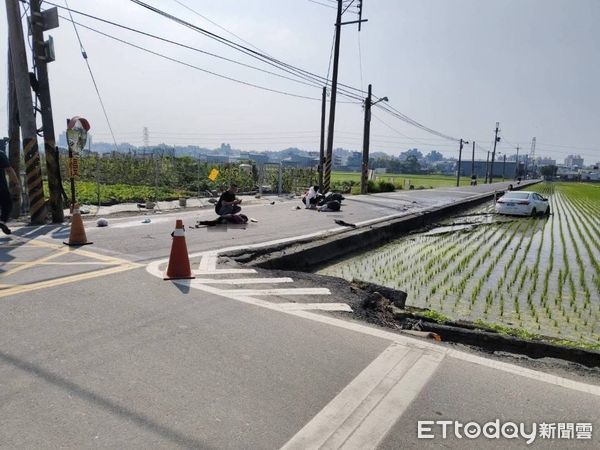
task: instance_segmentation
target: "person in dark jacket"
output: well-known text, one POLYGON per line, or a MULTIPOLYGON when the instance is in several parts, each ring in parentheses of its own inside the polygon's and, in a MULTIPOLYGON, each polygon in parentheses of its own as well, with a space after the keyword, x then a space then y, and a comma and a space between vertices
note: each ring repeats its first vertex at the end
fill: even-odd
POLYGON ((239 205, 242 201, 241 199, 237 199, 235 194, 237 193, 237 185, 231 184, 227 191, 223 192, 215 206, 215 212, 220 216, 230 215, 239 213, 241 211, 241 207, 239 205))
POLYGON ((12 198, 6 178, 6 174, 10 178, 14 196, 20 196, 20 186, 18 177, 15 171, 10 165, 8 158, 4 152, 0 150, 0 229, 5 234, 11 234, 11 229, 5 224, 9 219, 12 208, 12 198))

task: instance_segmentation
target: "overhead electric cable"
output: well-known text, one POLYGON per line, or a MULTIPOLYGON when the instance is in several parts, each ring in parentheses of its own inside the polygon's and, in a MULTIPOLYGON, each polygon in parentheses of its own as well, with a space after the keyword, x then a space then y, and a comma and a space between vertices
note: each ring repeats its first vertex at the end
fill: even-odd
MULTIPOLYGON (((207 36, 220 42, 245 54, 263 61, 267 63, 271 62, 282 69, 286 68, 297 73, 298 76, 308 77, 322 84, 329 81, 323 77, 308 71, 286 63, 268 55, 256 51, 225 38, 170 14, 140 0, 129 0, 132 2, 166 18, 207 36)), ((363 94, 359 89, 339 83, 340 86, 348 90, 358 91, 363 94)))
POLYGON ((251 43, 245 40, 236 34, 225 28, 209 18, 190 7, 182 2, 178 0, 172 0, 191 12, 209 22, 220 29, 226 32, 252 47, 260 52, 265 53, 265 52, 251 43))
MULTIPOLYGON (((211 71, 160 53, 148 49, 124 40, 92 28, 77 22, 73 21, 72 22, 85 29, 87 29, 111 39, 122 43, 154 55, 203 72, 244 85, 271 92, 299 98, 317 101, 321 101, 321 99, 274 89, 241 80, 211 71)), ((72 21, 63 16, 59 16, 65 20, 72 21)))
MULTIPOLYGON (((63 9, 67 9, 68 11, 77 14, 115 26, 145 35, 151 37, 175 44, 196 51, 211 55, 221 59, 224 59, 233 62, 233 60, 192 47, 163 38, 157 36, 150 33, 145 32, 105 19, 80 11, 64 7, 48 1, 46 3, 63 9)), ((311 85, 320 89, 323 83, 324 78, 317 75, 309 76, 297 72, 302 69, 297 69, 284 63, 280 63, 292 68, 282 67, 278 62, 273 62, 268 59, 272 59, 277 61, 267 55, 263 55, 259 57, 253 55, 249 55, 254 57, 260 61, 270 65, 278 69, 309 82, 311 85)), ((350 92, 344 92, 340 95, 343 95, 354 100, 362 101, 362 97, 359 96, 350 92)), ((247 55, 249 51, 259 55, 261 54, 253 51, 254 50, 247 49, 247 51, 241 51, 247 55)), ((213 33, 200 29, 203 34, 213 35, 213 33)), ((238 64, 253 68, 256 66, 245 65, 244 63, 238 62, 238 64)), ((232 43, 234 48, 238 49, 239 44, 232 43)), ((221 39, 229 41, 217 35, 220 41, 221 39)), ((276 76, 273 72, 265 71, 276 76)), ((280 75, 278 76, 286 78, 285 76, 280 75)), ((195 26, 190 24, 190 28, 195 26)), ((261 70, 263 69, 257 68, 255 70, 261 70)), ((232 45, 226 44, 231 47, 232 45)), ((188 22, 182 21, 182 22, 186 23, 188 22)), ((244 48, 246 47, 240 46, 240 47, 244 48)), ((351 88, 356 90, 355 88, 351 88)))

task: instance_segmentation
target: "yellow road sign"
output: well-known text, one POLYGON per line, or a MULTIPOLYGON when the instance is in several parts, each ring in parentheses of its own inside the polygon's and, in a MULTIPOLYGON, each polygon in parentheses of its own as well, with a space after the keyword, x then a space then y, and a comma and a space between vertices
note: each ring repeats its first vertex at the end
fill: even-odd
POLYGON ((215 168, 213 168, 209 174, 208 177, 211 181, 215 181, 219 173, 219 171, 215 168))

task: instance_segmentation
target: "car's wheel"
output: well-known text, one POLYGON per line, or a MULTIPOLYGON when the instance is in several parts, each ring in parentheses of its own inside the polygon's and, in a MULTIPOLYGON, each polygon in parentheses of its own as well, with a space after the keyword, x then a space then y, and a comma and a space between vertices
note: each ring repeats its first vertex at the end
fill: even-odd
POLYGON ((546 209, 545 214, 547 216, 551 215, 550 214, 550 207, 549 205, 546 209))
POLYGON ((532 210, 530 215, 532 216, 530 217, 533 217, 537 215, 537 211, 535 207, 532 210))

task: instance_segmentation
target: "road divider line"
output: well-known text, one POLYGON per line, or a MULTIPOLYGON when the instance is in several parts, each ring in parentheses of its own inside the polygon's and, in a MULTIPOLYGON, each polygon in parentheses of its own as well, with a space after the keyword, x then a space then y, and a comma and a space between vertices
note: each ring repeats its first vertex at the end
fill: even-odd
POLYGON ((444 358, 438 354, 422 354, 412 350, 411 356, 417 355, 416 360, 409 367, 400 363, 395 371, 395 382, 387 395, 382 398, 380 402, 364 419, 339 448, 346 449, 356 449, 375 448, 380 444, 391 429, 413 401, 427 384, 444 358))
POLYGON ((0 291, 0 298, 46 288, 50 288, 62 285, 117 273, 141 267, 142 265, 134 263, 129 263, 120 266, 74 275, 28 284, 27 285, 15 286, 0 291))
POLYGON ((287 450, 311 448, 315 449, 322 448, 333 449, 344 448, 353 449, 374 448, 384 437, 412 401, 426 384, 443 359, 443 355, 432 355, 394 343, 387 348, 333 399, 309 422, 282 447, 287 450))

